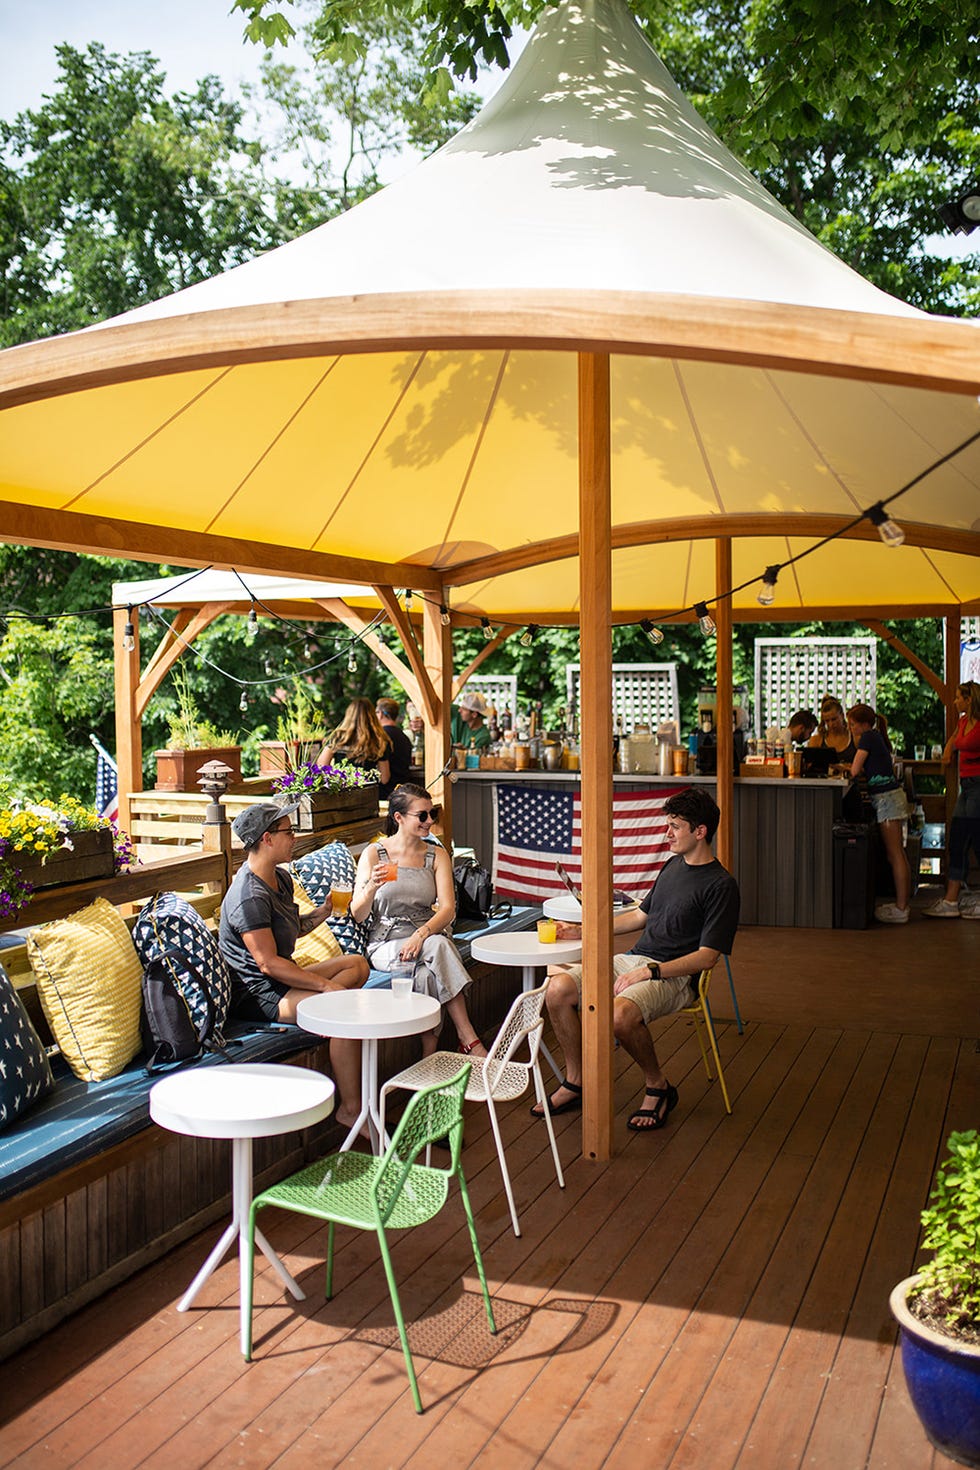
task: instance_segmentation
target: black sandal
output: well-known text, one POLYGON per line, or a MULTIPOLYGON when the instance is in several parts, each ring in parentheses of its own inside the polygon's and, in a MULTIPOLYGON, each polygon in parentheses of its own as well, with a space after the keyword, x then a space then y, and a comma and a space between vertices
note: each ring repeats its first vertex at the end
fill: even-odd
POLYGON ((657 1099, 659 1103, 655 1109, 638 1109, 631 1114, 627 1121, 627 1126, 630 1130, 642 1133, 659 1130, 665 1126, 669 1114, 677 1105, 679 1098, 678 1090, 668 1083, 666 1088, 660 1089, 645 1088, 645 1096, 657 1099), (634 1121, 638 1119, 648 1120, 641 1123, 634 1121))
MULTIPOLYGON (((575 1095, 561 1104, 554 1105, 549 1098, 545 1097, 545 1107, 552 1116, 557 1116, 566 1112, 582 1108, 582 1087, 564 1079, 559 1085, 575 1095)), ((538 1119, 544 1119, 545 1113, 536 1111, 537 1103, 530 1107, 531 1116, 538 1119)))

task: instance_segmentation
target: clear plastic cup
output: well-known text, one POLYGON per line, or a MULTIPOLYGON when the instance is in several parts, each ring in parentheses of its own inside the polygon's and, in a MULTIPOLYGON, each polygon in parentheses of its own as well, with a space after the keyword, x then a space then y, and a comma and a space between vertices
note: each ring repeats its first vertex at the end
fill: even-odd
POLYGON ((402 999, 406 998, 413 993, 413 976, 409 974, 398 974, 393 972, 391 976, 391 992, 397 998, 402 999))
POLYGON ((555 943, 557 939, 557 924, 555 920, 551 919, 541 919, 537 921, 537 933, 538 941, 544 944, 555 943))

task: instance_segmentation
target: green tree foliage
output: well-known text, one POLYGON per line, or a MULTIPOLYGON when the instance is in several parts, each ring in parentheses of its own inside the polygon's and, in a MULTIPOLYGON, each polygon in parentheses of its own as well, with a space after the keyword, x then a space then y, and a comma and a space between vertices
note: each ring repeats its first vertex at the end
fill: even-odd
POLYGON ((204 78, 193 93, 165 97, 159 66, 147 52, 121 58, 92 43, 83 52, 65 44, 57 48, 59 71, 56 84, 41 106, 0 125, 0 253, 6 306, 0 326, 0 346, 83 327, 211 276, 285 239, 290 231, 289 191, 269 184, 257 167, 262 149, 241 134, 242 106, 226 98, 216 77, 204 78), (276 218, 269 207, 272 193, 284 218, 276 218))
MULTIPOLYGON (((712 127, 782 203, 829 248, 886 291, 929 310, 970 316, 980 310, 980 256, 952 257, 928 240, 943 233, 935 208, 980 175, 980 94, 974 79, 980 47, 980 13, 974 0, 866 0, 857 8, 846 0, 634 0, 631 8, 677 81, 712 127)), ((553 0, 411 0, 324 0, 316 32, 325 56, 348 60, 360 54, 371 28, 406 10, 425 41, 424 57, 430 68, 429 97, 447 97, 452 76, 474 78, 479 64, 507 66, 512 27, 531 25, 553 0)), ((277 0, 244 0, 253 17, 277 14, 277 0)))
MULTIPOLYGON (((268 53, 262 68, 262 92, 275 132, 270 148, 276 157, 297 160, 303 182, 296 194, 304 203, 303 229, 312 226, 356 204, 380 188, 382 167, 406 153, 427 154, 449 139, 473 116, 481 100, 474 94, 455 90, 443 100, 424 101, 427 71, 417 30, 400 9, 390 19, 367 17, 353 53, 312 63, 320 48, 315 18, 301 31, 308 58, 302 65, 283 61, 268 53)), ((303 13, 314 18, 320 8, 313 0, 306 0, 303 13)), ((257 90, 249 86, 247 93, 255 100, 257 90)))

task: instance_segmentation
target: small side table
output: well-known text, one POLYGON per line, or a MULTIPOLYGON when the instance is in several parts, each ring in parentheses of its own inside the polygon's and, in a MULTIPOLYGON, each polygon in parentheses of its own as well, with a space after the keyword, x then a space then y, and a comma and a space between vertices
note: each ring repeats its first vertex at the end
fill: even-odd
MULTIPOLYGON (((189 1136, 231 1140, 233 1168, 233 1218, 178 1305, 178 1311, 186 1311, 209 1276, 213 1273, 237 1237, 239 1244, 240 1290, 240 1332, 243 1354, 246 1343, 245 1299, 246 1295, 244 1235, 252 1200, 252 1139, 304 1129, 324 1119, 333 1109, 335 1088, 332 1081, 317 1071, 280 1064, 239 1064, 201 1068, 173 1074, 154 1084, 149 1093, 149 1110, 154 1122, 172 1131, 189 1136)), ((254 1239, 295 1299, 306 1296, 259 1230, 254 1239)))
POLYGON ((320 1035, 362 1040, 361 1073, 362 1103, 361 1110, 339 1151, 348 1150, 358 1136, 362 1125, 367 1121, 373 1152, 382 1153, 386 1143, 378 1105, 378 1040, 420 1034, 435 1027, 441 1014, 441 1006, 435 998, 414 992, 406 997, 396 996, 389 990, 379 988, 324 992, 305 999, 297 1005, 297 1022, 302 1028, 320 1035))
MULTIPOLYGON (((525 993, 536 987, 538 977, 537 972, 550 964, 577 963, 582 959, 582 940, 562 940, 546 944, 539 942, 534 931, 524 933, 514 932, 475 938, 471 943, 471 955, 482 962, 504 966, 520 966, 522 970, 522 988, 525 993)), ((540 1049, 558 1080, 563 1081, 563 1076, 546 1047, 542 1044, 540 1049)))

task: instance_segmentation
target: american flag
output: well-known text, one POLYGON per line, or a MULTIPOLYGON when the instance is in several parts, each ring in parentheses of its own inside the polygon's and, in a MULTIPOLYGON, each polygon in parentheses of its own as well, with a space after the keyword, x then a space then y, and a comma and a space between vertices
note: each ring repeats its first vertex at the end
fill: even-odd
MULTIPOLYGON (((495 896, 535 902, 566 892, 554 868, 560 860, 577 888, 581 886, 582 827, 580 794, 506 785, 495 787, 495 822, 492 878, 495 896)), ((681 788, 659 788, 655 790, 613 793, 613 884, 637 899, 644 898, 671 854, 663 806, 681 788)))
POLYGON ((95 794, 95 807, 99 815, 117 822, 119 816, 118 793, 118 779, 116 763, 105 749, 94 737, 90 736, 97 753, 97 760, 95 794))

